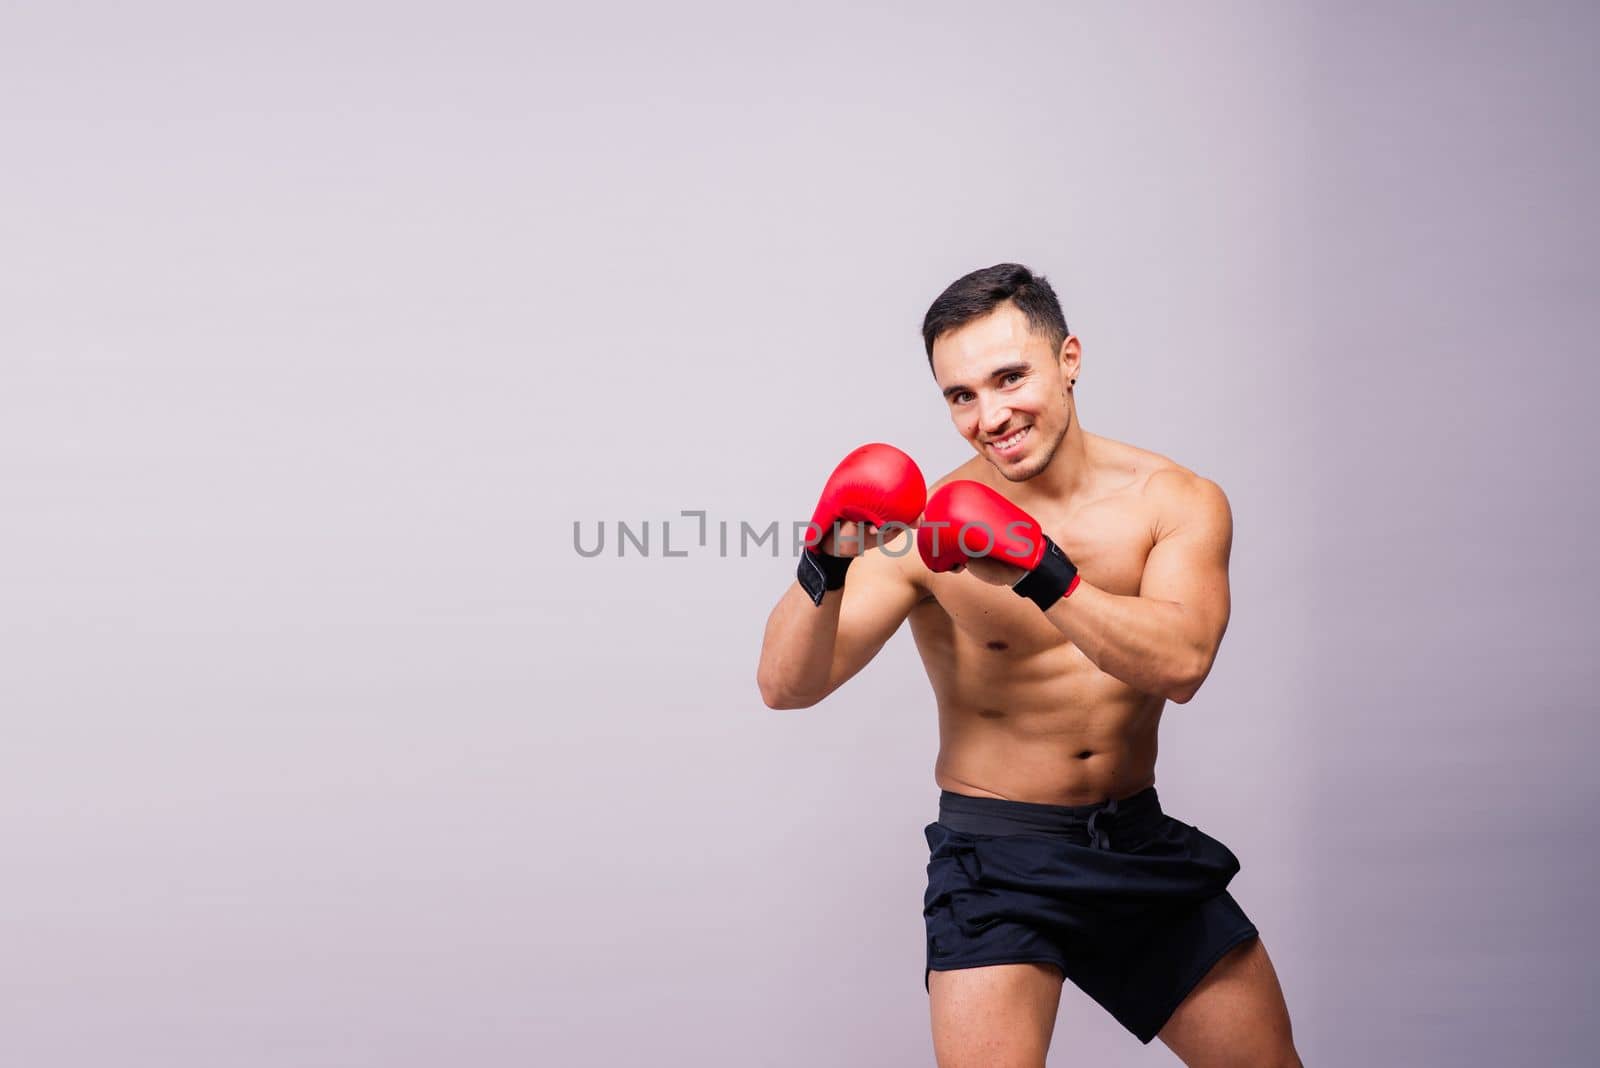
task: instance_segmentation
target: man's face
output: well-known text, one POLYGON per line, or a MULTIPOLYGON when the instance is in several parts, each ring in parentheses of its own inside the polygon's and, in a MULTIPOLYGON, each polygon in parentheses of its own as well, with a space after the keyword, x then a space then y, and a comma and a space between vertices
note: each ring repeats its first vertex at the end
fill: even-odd
POLYGON ((1069 338, 1057 352, 1046 335, 1032 331, 1025 315, 1008 301, 986 316, 940 336, 933 345, 932 368, 957 430, 1008 480, 1020 483, 1045 470, 1070 427, 1069 380, 1076 375, 1079 356, 1077 339, 1069 338))

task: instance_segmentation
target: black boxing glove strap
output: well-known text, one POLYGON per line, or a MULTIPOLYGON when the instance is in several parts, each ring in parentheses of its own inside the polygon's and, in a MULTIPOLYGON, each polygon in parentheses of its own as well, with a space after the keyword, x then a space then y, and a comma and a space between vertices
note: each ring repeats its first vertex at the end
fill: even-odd
POLYGON ((826 591, 841 589, 845 584, 846 572, 854 557, 838 557, 817 552, 808 548, 801 553, 797 575, 800 585, 811 598, 814 604, 820 606, 826 591))
POLYGON ((1045 551, 1038 565, 1017 581, 1012 588, 1019 595, 1032 600, 1043 610, 1047 610, 1074 590, 1079 580, 1077 569, 1058 546, 1046 535, 1041 535, 1044 539, 1045 551))

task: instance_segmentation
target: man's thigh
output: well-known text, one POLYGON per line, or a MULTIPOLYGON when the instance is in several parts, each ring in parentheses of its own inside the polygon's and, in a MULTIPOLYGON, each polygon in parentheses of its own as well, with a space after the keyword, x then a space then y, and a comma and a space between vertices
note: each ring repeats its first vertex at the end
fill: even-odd
POLYGON ((933 1039, 938 1068, 1042 1068, 1054 1027, 1063 981, 1062 971, 1050 964, 1018 963, 929 972, 928 981, 933 1039))
POLYGON ((1217 1066, 1259 1066, 1263 1068, 1290 1068, 1301 1065, 1293 1045, 1290 1021, 1280 984, 1260 938, 1252 938, 1224 955, 1177 1008, 1157 1036, 1190 1068, 1217 1066))

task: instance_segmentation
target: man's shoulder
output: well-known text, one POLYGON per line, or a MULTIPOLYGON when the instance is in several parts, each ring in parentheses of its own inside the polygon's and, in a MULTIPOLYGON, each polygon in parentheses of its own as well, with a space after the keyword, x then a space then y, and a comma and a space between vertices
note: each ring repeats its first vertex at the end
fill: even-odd
POLYGON ((1152 512, 1157 528, 1169 527, 1199 518, 1225 518, 1228 511, 1227 497, 1217 483, 1167 456, 1144 448, 1106 438, 1096 438, 1096 447, 1105 466, 1116 471, 1152 512))
POLYGON ((1097 435, 1089 435, 1097 466, 1114 473, 1146 494, 1182 494, 1215 484, 1172 458, 1148 449, 1097 435))
POLYGON ((1169 461, 1163 465, 1153 468, 1144 482, 1142 495, 1154 513, 1157 531, 1170 531, 1176 527, 1198 523, 1206 525, 1231 524, 1231 510, 1225 493, 1216 482, 1181 465, 1169 461))
POLYGON ((1169 464, 1151 469, 1144 481, 1143 492, 1154 499, 1195 499, 1221 494, 1221 487, 1215 482, 1181 465, 1169 464))

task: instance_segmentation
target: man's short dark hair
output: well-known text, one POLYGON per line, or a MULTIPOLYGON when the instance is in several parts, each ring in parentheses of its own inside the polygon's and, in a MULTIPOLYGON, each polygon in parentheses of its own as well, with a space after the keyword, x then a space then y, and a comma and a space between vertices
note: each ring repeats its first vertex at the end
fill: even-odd
POLYGON ((1032 330, 1046 334, 1057 353, 1069 333, 1058 299, 1047 279, 1020 264, 1003 263, 972 272, 955 281, 933 302, 925 317, 922 330, 930 366, 933 346, 937 338, 988 314, 1008 300, 1024 313, 1032 330))

